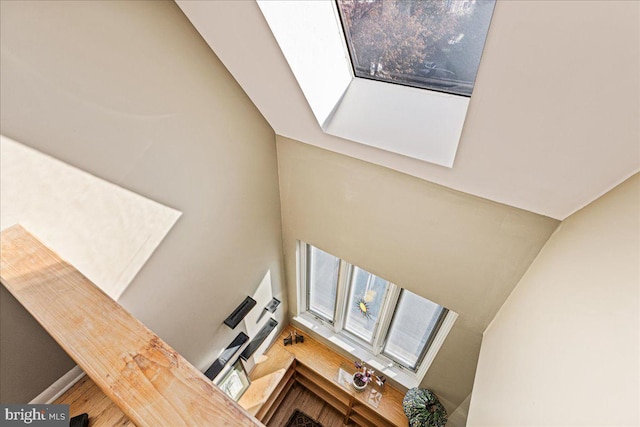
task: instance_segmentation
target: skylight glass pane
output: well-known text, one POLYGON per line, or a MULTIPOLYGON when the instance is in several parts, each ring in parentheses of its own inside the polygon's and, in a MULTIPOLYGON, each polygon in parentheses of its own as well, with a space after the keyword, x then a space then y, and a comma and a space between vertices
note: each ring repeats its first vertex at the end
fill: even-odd
POLYGON ((307 246, 308 274, 308 309, 313 313, 326 320, 333 322, 335 309, 339 266, 340 259, 310 245, 307 246))
POLYGON ((445 311, 443 307, 404 289, 401 294, 387 338, 383 353, 408 368, 415 369, 431 341, 439 325, 441 317, 445 311))
POLYGON ((345 329, 366 341, 370 343, 372 342, 377 323, 385 297, 388 281, 380 278, 357 267, 354 267, 350 287, 350 291, 348 299, 345 325, 345 329))
POLYGON ((495 0, 336 0, 341 17, 348 44, 355 76, 467 96, 471 95, 494 6, 495 0))

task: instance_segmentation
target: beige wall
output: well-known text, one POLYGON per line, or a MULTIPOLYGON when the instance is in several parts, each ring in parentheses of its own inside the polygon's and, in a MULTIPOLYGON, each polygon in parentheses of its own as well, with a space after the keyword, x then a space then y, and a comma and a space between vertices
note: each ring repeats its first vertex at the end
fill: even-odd
MULTIPOLYGON (((272 129, 173 2, 1 2, 1 79, 0 114, 2 134, 140 195, 184 213, 119 300, 123 305, 195 365, 204 369, 239 330, 218 330, 224 319, 246 295, 274 295, 283 299, 282 250, 275 139, 272 129)), ((54 346, 46 340, 36 340, 22 354, 25 364, 36 371, 67 372, 66 362, 57 363, 48 357, 54 346)), ((15 391, 12 400, 27 401, 34 397, 32 389, 21 390, 21 381, 5 384, 9 371, 23 366, 1 363, 0 381, 15 391)), ((28 333, 29 329, 19 318, 6 318, 2 311, 2 332, 28 333)), ((2 345, 3 363, 7 352, 14 357, 16 349, 2 345)), ((282 321, 283 308, 276 313, 282 321)))
POLYGON ((586 425, 639 426, 639 371, 640 199, 640 177, 638 174, 564 221, 544 247, 490 326, 485 332, 470 407, 468 426, 581 426, 586 425))
POLYGON ((459 313, 457 321, 426 376, 422 385, 433 389, 445 402, 452 412, 471 392, 482 333, 558 223, 552 219, 461 193, 378 166, 278 136, 277 140, 285 256, 290 312, 294 315, 296 288, 295 261, 296 239, 306 241, 459 313))
POLYGON ((51 337, 9 292, 5 287, 0 284, 0 403, 25 403, 30 401, 76 365, 73 361, 56 343, 51 337), (45 352, 38 354, 33 352, 45 352))

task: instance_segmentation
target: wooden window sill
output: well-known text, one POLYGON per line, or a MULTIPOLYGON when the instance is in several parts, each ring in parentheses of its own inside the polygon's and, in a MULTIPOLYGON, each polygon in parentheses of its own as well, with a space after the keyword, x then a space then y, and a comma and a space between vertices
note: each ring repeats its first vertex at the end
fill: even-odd
POLYGON ((344 387, 337 383, 336 378, 338 370, 342 364, 352 364, 353 360, 348 359, 332 350, 323 344, 306 335, 304 343, 283 346, 283 339, 295 329, 289 324, 257 363, 250 375, 252 384, 239 402, 244 408, 257 415, 257 418, 266 423, 269 418, 260 415, 273 414, 275 402, 282 399, 290 387, 291 379, 285 376, 287 372, 294 372, 293 379, 345 415, 345 423, 353 421, 360 425, 391 426, 407 426, 408 422, 401 405, 405 393, 387 384, 382 399, 377 408, 368 403, 365 394, 344 387), (266 388, 265 383, 277 383, 266 388), (261 405, 269 405, 266 409, 261 405), (277 373, 277 377, 270 377, 277 373))

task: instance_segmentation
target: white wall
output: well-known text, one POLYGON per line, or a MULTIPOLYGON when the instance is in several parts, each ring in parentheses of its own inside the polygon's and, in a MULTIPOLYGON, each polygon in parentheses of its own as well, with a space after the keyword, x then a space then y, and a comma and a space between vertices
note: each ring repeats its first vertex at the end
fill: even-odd
POLYGON ((639 426, 639 359, 640 215, 640 175, 636 174, 624 183, 564 221, 547 243, 484 334, 468 418, 468 426, 582 426, 586 425, 639 426))
POLYGON ((118 299, 178 219, 180 212, 114 185, 0 135, 0 230, 19 223, 46 245, 71 264, 113 299, 118 299))
MULTIPOLYGON (((255 295, 261 285, 268 284, 268 291, 285 302, 283 294, 281 224, 275 140, 273 130, 173 2, 64 1, 46 2, 0 2, 1 71, 0 120, 2 134, 109 182, 184 213, 122 295, 120 303, 200 369, 204 369, 241 329, 217 331, 231 311, 248 295, 255 295)), ((66 371, 65 367, 48 365, 47 354, 51 347, 35 345, 25 352, 30 367, 66 371)), ((20 334, 24 325, 17 321, 6 328, 3 316, 3 329, 20 334)), ((3 363, 0 380, 5 385, 5 372, 15 367, 3 363)), ((19 392, 20 382, 6 386, 19 392)), ((283 321, 284 306, 275 313, 283 321)), ((25 402, 35 395, 16 398, 25 402)), ((2 353, 13 351, 3 345, 2 353)))

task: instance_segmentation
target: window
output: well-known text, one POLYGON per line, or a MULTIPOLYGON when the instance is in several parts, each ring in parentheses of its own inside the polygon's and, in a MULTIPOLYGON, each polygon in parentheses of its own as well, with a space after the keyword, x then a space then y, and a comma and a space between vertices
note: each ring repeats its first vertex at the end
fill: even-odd
POLYGON ((330 332, 348 340, 376 360, 379 366, 395 366, 400 369, 422 378, 454 321, 456 314, 437 304, 313 246, 300 241, 300 286, 304 300, 300 302, 301 314, 312 320, 313 325, 325 326, 330 332))
MULTIPOLYGON (((404 84, 391 84, 381 79, 390 67, 381 62, 374 76, 366 75, 367 67, 364 63, 364 78, 356 76, 345 39, 345 31, 337 15, 337 3, 330 1, 282 1, 256 0, 294 75, 317 121, 323 132, 383 150, 448 167, 453 166, 469 103, 469 97, 442 92, 445 85, 453 86, 452 82, 444 82, 434 90, 427 90, 422 87, 409 87, 404 84)), ((454 50, 473 40, 462 30, 444 42, 454 50), (466 35, 458 40, 461 33, 466 35)), ((430 76, 417 76, 433 80, 442 71, 437 57, 424 70, 430 76)), ((378 7, 393 4, 394 0, 352 0, 355 6, 367 4, 378 7)), ((492 8, 476 2, 473 8, 487 10, 492 8)), ((464 12, 463 8, 453 9, 451 15, 464 12)))
POLYGON ((349 288, 348 307, 345 320, 344 329, 371 344, 375 333, 389 282, 361 269, 357 267, 353 267, 349 288))
POLYGON ((355 76, 360 77, 467 96, 471 95, 494 6, 494 0, 336 0, 341 18, 355 76))
POLYGON ((401 294, 387 338, 383 353, 391 358, 399 361, 406 366, 415 369, 434 337, 447 311, 441 306, 418 296, 404 289, 401 294))
POLYGON ((307 272, 308 284, 307 289, 308 293, 307 304, 307 309, 312 313, 333 324, 336 301, 337 283, 338 278, 339 258, 326 253, 310 245, 307 245, 307 272))

